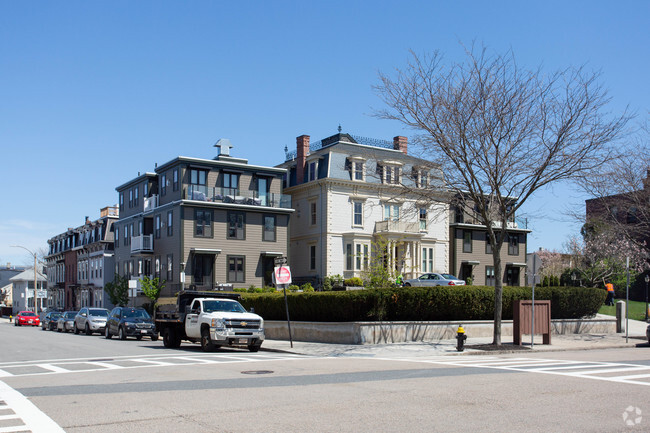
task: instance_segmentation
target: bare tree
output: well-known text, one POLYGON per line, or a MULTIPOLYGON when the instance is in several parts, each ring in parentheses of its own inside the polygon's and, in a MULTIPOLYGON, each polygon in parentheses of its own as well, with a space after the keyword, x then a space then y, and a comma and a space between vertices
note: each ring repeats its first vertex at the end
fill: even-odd
MULTIPOLYGON (((471 201, 478 217, 485 226, 492 246, 495 275, 495 308, 493 345, 501 345, 501 330, 503 273, 500 253, 507 236, 507 223, 534 192, 555 182, 581 178, 601 168, 616 156, 615 140, 620 137, 629 118, 627 113, 617 116, 609 116, 603 111, 609 101, 607 93, 597 82, 598 74, 586 72, 583 68, 562 70, 545 75, 540 69, 528 70, 519 68, 511 51, 502 56, 473 48, 466 50, 465 61, 445 66, 440 52, 421 56, 412 53, 412 58, 404 70, 397 69, 394 78, 380 73, 380 84, 374 88, 388 107, 375 113, 380 118, 396 120, 419 132, 414 142, 425 159, 441 164, 446 177, 446 188, 471 201)), ((437 195, 436 187, 430 187, 431 193, 437 195)))

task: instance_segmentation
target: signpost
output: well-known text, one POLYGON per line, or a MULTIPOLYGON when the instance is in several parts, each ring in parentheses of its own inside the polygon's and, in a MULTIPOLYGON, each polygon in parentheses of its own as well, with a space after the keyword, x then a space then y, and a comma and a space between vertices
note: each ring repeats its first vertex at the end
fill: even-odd
POLYGON ((274 263, 276 266, 273 273, 273 281, 277 288, 282 287, 284 293, 285 305, 288 326, 288 330, 291 348, 293 348, 292 336, 291 332, 289 311, 288 307, 288 303, 286 291, 287 286, 292 283, 290 267, 284 266, 287 262, 287 257, 278 257, 274 259, 274 263))

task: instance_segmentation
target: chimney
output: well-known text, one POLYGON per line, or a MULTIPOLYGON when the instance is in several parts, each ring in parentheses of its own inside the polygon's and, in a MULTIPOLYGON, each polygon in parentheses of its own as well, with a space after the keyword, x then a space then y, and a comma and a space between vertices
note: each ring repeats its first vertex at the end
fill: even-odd
POLYGON ((399 150, 403 152, 405 154, 407 154, 407 137, 401 136, 397 136, 393 138, 393 142, 394 150, 399 150))
POLYGON ((90 224, 90 221, 89 216, 85 216, 85 224, 90 224))
POLYGON ((299 185, 303 183, 304 179, 304 173, 306 158, 309 152, 310 136, 308 135, 302 135, 296 138, 297 148, 297 155, 296 178, 296 184, 299 185))

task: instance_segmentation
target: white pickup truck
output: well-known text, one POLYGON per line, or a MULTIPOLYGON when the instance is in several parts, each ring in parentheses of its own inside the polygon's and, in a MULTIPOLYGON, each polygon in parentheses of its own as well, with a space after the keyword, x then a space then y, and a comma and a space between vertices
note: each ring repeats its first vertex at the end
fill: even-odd
POLYGON ((240 295, 235 293, 182 291, 178 296, 176 311, 159 311, 156 315, 156 329, 161 333, 165 347, 176 348, 180 346, 182 340, 200 343, 203 351, 210 351, 222 346, 241 347, 246 347, 252 352, 258 351, 265 337, 263 319, 256 314, 246 311, 238 301, 240 295))

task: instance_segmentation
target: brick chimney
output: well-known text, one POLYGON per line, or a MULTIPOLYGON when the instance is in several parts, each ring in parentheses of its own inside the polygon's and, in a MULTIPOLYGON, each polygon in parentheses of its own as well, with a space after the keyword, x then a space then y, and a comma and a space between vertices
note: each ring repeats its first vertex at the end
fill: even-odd
POLYGON ((302 135, 296 138, 297 148, 297 155, 296 178, 296 184, 299 185, 304 182, 304 173, 306 158, 309 153, 310 135, 302 135))
POLYGON ((395 136, 393 140, 394 150, 399 150, 403 152, 405 154, 407 154, 407 137, 401 136, 395 136))

